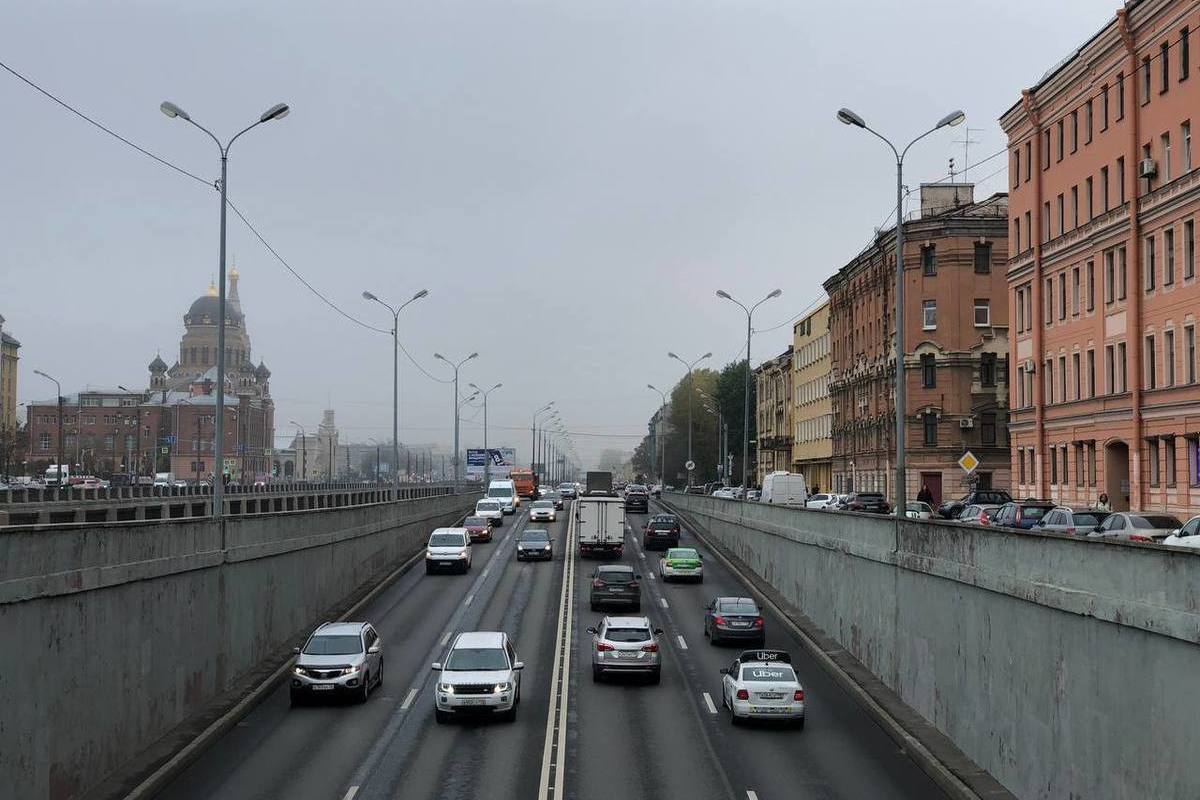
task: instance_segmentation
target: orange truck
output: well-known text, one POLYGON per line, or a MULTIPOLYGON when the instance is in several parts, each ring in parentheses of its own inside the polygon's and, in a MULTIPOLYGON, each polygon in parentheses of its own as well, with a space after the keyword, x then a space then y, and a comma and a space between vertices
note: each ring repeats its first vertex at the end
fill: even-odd
POLYGON ((537 487, 533 472, 529 469, 523 469, 515 468, 510 470, 508 477, 513 481, 517 492, 518 496, 531 499, 535 499, 537 487))

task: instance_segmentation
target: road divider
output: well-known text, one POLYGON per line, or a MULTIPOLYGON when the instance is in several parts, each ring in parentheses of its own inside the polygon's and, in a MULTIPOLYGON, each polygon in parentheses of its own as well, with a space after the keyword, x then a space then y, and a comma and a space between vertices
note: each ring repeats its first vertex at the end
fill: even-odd
POLYGON ((574 585, 575 569, 574 546, 577 531, 576 518, 573 513, 569 518, 564 549, 564 574, 558 614, 558 621, 553 650, 554 656, 550 687, 550 697, 541 771, 538 787, 538 800, 561 800, 564 796, 567 718, 574 609, 574 585))

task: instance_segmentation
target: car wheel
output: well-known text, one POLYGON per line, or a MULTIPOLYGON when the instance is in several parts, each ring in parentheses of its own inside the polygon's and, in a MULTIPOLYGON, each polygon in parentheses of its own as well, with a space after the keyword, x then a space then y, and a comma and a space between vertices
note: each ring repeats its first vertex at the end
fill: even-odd
POLYGON ((380 659, 378 669, 378 673, 376 681, 376 686, 381 688, 383 684, 384 672, 384 663, 382 659, 380 659))
POLYGON ((427 563, 426 566, 426 574, 428 575, 433 574, 434 570, 432 566, 431 565, 427 563))
POLYGON ((661 667, 653 669, 650 675, 650 683, 656 685, 661 684, 661 667))
POLYGON ((371 683, 371 677, 369 672, 364 674, 360 689, 357 695, 356 699, 358 703, 366 703, 369 698, 371 683))
POLYGON ((805 725, 805 717, 801 716, 795 723, 795 727, 800 730, 803 730, 805 725))
POLYGON ((593 664, 592 671, 592 676, 593 682, 601 682, 602 678, 602 670, 597 666, 593 664))
POLYGON ((435 722, 438 724, 444 724, 449 721, 450 715, 449 713, 435 707, 435 722))
POLYGON ((715 629, 711 632, 710 639, 710 643, 714 646, 719 646, 719 638, 717 633, 715 629))
POLYGON ((635 612, 640 612, 641 610, 641 602, 639 601, 632 606, 632 610, 635 612))
POLYGON ((696 582, 702 584, 704 579, 704 575, 701 575, 697 576, 696 582))
POLYGON ((597 603, 595 602, 591 602, 590 605, 590 611, 595 612, 599 611, 599 607, 597 603))
POLYGON ((742 724, 742 720, 736 715, 731 706, 730 711, 730 721, 732 726, 737 727, 742 724))
POLYGON ((503 721, 511 723, 516 721, 517 717, 517 704, 514 702, 513 706, 507 711, 502 714, 503 721))

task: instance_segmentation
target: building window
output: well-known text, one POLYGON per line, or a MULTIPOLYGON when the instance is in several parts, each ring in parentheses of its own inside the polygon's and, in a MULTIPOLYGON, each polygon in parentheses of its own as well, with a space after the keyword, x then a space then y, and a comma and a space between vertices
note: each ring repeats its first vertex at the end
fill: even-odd
POLYGON ((1056 163, 1061 162, 1064 156, 1064 120, 1059 120, 1056 124, 1056 132, 1057 154, 1056 163))
POLYGON ((1021 221, 1019 217, 1013 219, 1013 235, 1015 252, 1022 252, 1021 241, 1021 221))
POLYGON ((1151 70, 1151 60, 1149 56, 1144 56, 1142 60, 1142 70, 1141 68, 1142 79, 1141 83, 1142 93, 1140 101, 1142 105, 1148 104, 1150 98, 1152 81, 1151 70))
POLYGON ((937 446, 938 419, 936 415, 932 413, 927 413, 923 418, 923 441, 925 446, 937 446))
POLYGON ((1107 345, 1105 348, 1106 390, 1107 395, 1116 393, 1115 358, 1115 351, 1113 345, 1107 345))
POLYGON ((1171 146, 1169 133, 1163 133, 1160 138, 1160 145, 1162 154, 1164 182, 1170 182, 1172 173, 1171 170, 1171 146))
POLYGON ((1190 436, 1186 438, 1186 448, 1188 471, 1188 486, 1195 487, 1200 484, 1200 466, 1197 462, 1198 456, 1198 451, 1200 451, 1200 437, 1194 436, 1190 436))
POLYGON ((1058 274, 1058 295, 1059 317, 1060 321, 1066 319, 1067 307, 1066 280, 1066 274, 1065 271, 1058 274))
POLYGON ((1190 121, 1186 121, 1181 124, 1182 168, 1183 172, 1190 171, 1192 167, 1191 148, 1190 121))
POLYGON ((1175 280, 1175 232, 1173 228, 1168 228, 1164 230, 1164 246, 1163 250, 1164 264, 1164 286, 1169 286, 1173 284, 1175 280))
POLYGON ((1054 402, 1053 360, 1047 359, 1044 363, 1043 381, 1044 383, 1044 396, 1043 403, 1051 406, 1054 402))
POLYGON ((1151 439, 1147 441, 1148 447, 1148 461, 1150 485, 1156 488, 1160 483, 1160 460, 1159 443, 1157 439, 1151 439))
POLYGON ((1185 280, 1195 277, 1195 239, 1194 220, 1186 220, 1183 225, 1184 229, 1184 252, 1183 256, 1184 264, 1184 276, 1185 280))
POLYGON ((1012 188, 1017 188, 1020 183, 1020 177, 1021 155, 1019 148, 1013 150, 1012 188))
POLYGON ((922 271, 924 276, 934 276, 937 274, 936 253, 935 245, 926 245, 921 248, 922 264, 922 271))
POLYGON ((1031 141, 1027 141, 1025 144, 1025 173, 1024 178, 1025 182, 1029 182, 1031 179, 1032 157, 1031 145, 1032 145, 1031 141))
POLYGON ((1024 215, 1024 225, 1026 233, 1026 242, 1027 246, 1026 249, 1031 249, 1033 242, 1033 236, 1031 211, 1026 211, 1024 215))
POLYGON ((1104 253, 1105 270, 1104 281, 1104 299, 1106 304, 1110 304, 1114 301, 1115 295, 1115 254, 1112 249, 1104 253))
POLYGON ((1071 186, 1071 199, 1072 227, 1073 229, 1079 227, 1079 203, 1078 186, 1071 186))
POLYGON ((1073 447, 1074 451, 1075 467, 1075 483, 1077 487, 1083 487, 1085 478, 1084 471, 1084 446, 1083 442, 1075 442, 1073 447))
POLYGON ((1085 144, 1091 143, 1093 136, 1093 101, 1089 98, 1086 103, 1085 108, 1085 144))
POLYGON ((113 434, 108 434, 104 436, 103 444, 106 451, 113 451, 115 444, 115 438, 113 434))
POLYGON ((1057 454, 1058 448, 1051 444, 1048 449, 1048 456, 1051 474, 1050 479, 1050 484, 1054 485, 1058 484, 1058 461, 1057 454))
POLYGON ((1124 394, 1128 389, 1127 357, 1126 348, 1126 343, 1122 342, 1117 344, 1116 350, 1117 356, 1117 367, 1119 383, 1119 391, 1124 394))
POLYGON ((1063 194, 1059 194, 1056 199, 1056 205, 1058 233, 1061 237, 1065 232, 1065 209, 1064 196, 1063 194))
POLYGON ((1089 221, 1095 218, 1094 209, 1094 184, 1092 176, 1088 176, 1085 181, 1085 189, 1087 197, 1087 218, 1089 221))
POLYGON ((995 387, 997 382, 997 361, 995 353, 985 352, 981 354, 980 367, 980 381, 981 387, 988 388, 995 387))
POLYGON ((976 298, 974 302, 974 327, 985 327, 990 326, 990 300, 985 298, 976 298))
POLYGON ((1145 360, 1146 364, 1145 368, 1146 388, 1151 389, 1157 388, 1156 354, 1155 345, 1155 338, 1153 335, 1145 336, 1145 360))
POLYGON ((1117 107, 1116 120, 1120 120, 1124 118, 1125 112, 1124 73, 1118 73, 1117 78, 1117 107))
POLYGON ((991 243, 982 243, 976 242, 974 245, 974 270, 976 274, 989 274, 991 265, 992 247, 991 243))
POLYGON ((1109 168, 1105 166, 1100 169, 1101 183, 1101 206, 1103 211, 1107 212, 1109 209, 1110 183, 1109 174, 1109 168))
POLYGON ((1145 262, 1146 266, 1145 275, 1145 292, 1152 292, 1156 286, 1156 250, 1154 237, 1152 235, 1145 238, 1145 262))
POLYGON ((1117 290, 1117 299, 1122 300, 1126 299, 1127 281, 1127 254, 1125 246, 1123 245, 1117 248, 1118 271, 1117 290))
POLYGON ((1086 309, 1089 313, 1094 310, 1094 261, 1088 261, 1086 267, 1086 309))
POLYGON ((1118 157, 1116 164, 1118 184, 1118 205, 1123 205, 1126 200, 1126 192, 1125 187, 1126 179, 1125 174, 1124 157, 1118 157))
POLYGON ((1069 481, 1068 449, 1066 444, 1060 446, 1061 467, 1060 478, 1060 485, 1064 486, 1068 485, 1069 481))
POLYGON ((1185 341, 1185 367, 1184 374, 1187 385, 1196 383, 1196 345, 1195 328, 1192 324, 1184 327, 1185 341))
POLYGON ((1042 163, 1042 168, 1044 171, 1049 169, 1051 156, 1051 131, 1048 129, 1043 132, 1042 163))
POLYGON ((1018 449, 1017 453, 1018 457, 1018 472, 1019 476, 1018 483, 1022 485, 1026 483, 1026 470, 1025 453, 1024 449, 1018 449))
POLYGON ((1068 398, 1067 391, 1068 379, 1066 365, 1066 356, 1058 356, 1059 386, 1059 402, 1066 402, 1068 398))
POLYGON ((937 326, 937 315, 936 300, 924 300, 922 309, 923 311, 923 330, 936 330, 937 326))
POLYGON ((980 414, 981 420, 981 441, 983 445, 989 445, 994 446, 996 443, 996 413, 986 412, 980 414))
POLYGON ((936 387, 936 360, 934 355, 930 354, 921 354, 920 359, 922 374, 922 382, 923 388, 932 388, 936 387))
POLYGON ((1095 397, 1096 393, 1095 368, 1095 350, 1088 350, 1086 355, 1087 361, 1087 374, 1088 398, 1095 397))
POLYGON ((1175 334, 1173 330, 1167 330, 1163 332, 1164 356, 1164 385, 1168 387, 1174 386, 1176 380, 1175 371, 1175 334))
POLYGON ((1168 91, 1169 87, 1169 64, 1170 62, 1169 43, 1165 42, 1160 45, 1160 94, 1168 91))
POLYGON ((1109 123, 1109 88, 1107 84, 1103 84, 1101 91, 1102 108, 1101 125, 1101 131, 1107 130, 1109 123))
POLYGON ((1180 32, 1179 49, 1179 58, 1180 70, 1179 81, 1182 82, 1188 78, 1190 70, 1189 31, 1188 27, 1183 27, 1180 32))
POLYGON ((1073 386, 1074 390, 1073 399, 1078 400, 1082 399, 1081 388, 1082 381, 1081 368, 1081 359, 1079 351, 1072 354, 1072 366, 1073 386))
POLYGON ((44 452, 49 451, 51 446, 51 435, 47 432, 42 432, 39 436, 39 449, 44 452))
POLYGON ((1053 278, 1046 278, 1044 282, 1044 323, 1047 327, 1053 323, 1053 278))
POLYGON ((1081 276, 1079 267, 1074 267, 1072 271, 1072 281, 1071 298, 1072 316, 1078 316, 1080 312, 1081 276))
POLYGON ((1078 130, 1079 124, 1078 111, 1074 109, 1071 113, 1071 129, 1070 133, 1071 143, 1071 153, 1075 153, 1078 148, 1078 130))

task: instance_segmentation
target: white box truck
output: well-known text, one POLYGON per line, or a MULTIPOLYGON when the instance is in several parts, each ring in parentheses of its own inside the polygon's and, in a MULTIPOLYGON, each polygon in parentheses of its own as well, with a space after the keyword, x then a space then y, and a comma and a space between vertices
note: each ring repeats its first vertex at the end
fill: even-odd
POLYGON ((614 496, 582 496, 574 503, 573 508, 578 528, 580 557, 620 557, 623 552, 626 524, 623 498, 614 496))
POLYGON ((808 497, 808 492, 804 476, 800 474, 794 474, 784 471, 776 471, 765 476, 762 483, 761 496, 759 502, 804 508, 808 497))

